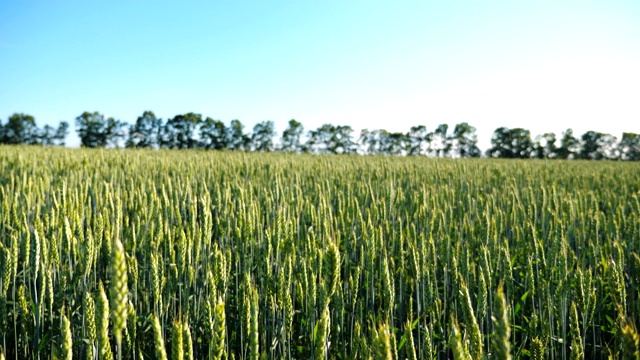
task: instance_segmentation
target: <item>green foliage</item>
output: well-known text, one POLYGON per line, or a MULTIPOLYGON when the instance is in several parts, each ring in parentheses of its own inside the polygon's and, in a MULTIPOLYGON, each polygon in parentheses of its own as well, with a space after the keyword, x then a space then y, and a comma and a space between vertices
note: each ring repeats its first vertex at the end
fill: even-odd
POLYGON ((515 128, 511 129, 504 127, 500 127, 494 131, 491 141, 492 147, 487 150, 487 156, 491 157, 510 158, 530 158, 534 149, 534 144, 531 138, 530 131, 522 128, 515 128))
POLYGON ((111 117, 105 118, 105 116, 97 112, 85 112, 75 118, 76 131, 80 139, 82 146, 92 148, 96 147, 117 146, 120 139, 124 137, 123 131, 124 123, 111 117))
POLYGON ((195 134, 203 121, 201 114, 190 113, 177 115, 167 121, 161 130, 160 141, 160 146, 171 149, 192 149, 197 148, 199 144, 195 134))
POLYGON ((35 144, 39 143, 38 138, 38 131, 36 126, 35 119, 33 116, 21 113, 16 113, 9 117, 7 122, 2 129, 2 133, 0 139, 2 143, 9 144, 35 144))
POLYGON ((282 145, 281 147, 281 151, 288 152, 298 152, 302 151, 302 146, 301 139, 304 129, 303 125, 295 119, 289 120, 288 126, 283 132, 281 141, 282 145))
MULTIPOLYGON (((67 357, 111 359, 115 356, 125 359, 181 357, 186 359, 371 358, 397 359, 500 358, 637 357, 640 302, 640 183, 640 164, 631 162, 539 162, 468 159, 430 159, 425 157, 337 156, 226 152, 38 148, 0 146, 0 350, 7 359, 67 357)), ((427 130, 415 129, 413 136, 424 136, 427 130)))
POLYGON ((159 141, 160 131, 163 126, 162 120, 157 118, 153 112, 149 111, 145 111, 142 116, 138 117, 135 123, 129 127, 129 132, 125 147, 132 148, 147 148, 157 146, 159 141))
POLYGON ((256 124, 253 129, 251 140, 251 149, 255 151, 262 152, 267 152, 274 150, 273 138, 275 135, 274 121, 264 121, 256 124))

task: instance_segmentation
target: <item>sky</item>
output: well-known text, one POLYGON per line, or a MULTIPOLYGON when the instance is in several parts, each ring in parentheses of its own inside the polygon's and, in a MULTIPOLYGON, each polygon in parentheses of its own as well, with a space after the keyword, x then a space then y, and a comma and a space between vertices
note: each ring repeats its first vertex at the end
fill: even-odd
MULTIPOLYGON (((95 111, 131 123, 147 109, 164 119, 190 111, 227 122, 239 118, 249 131, 258 121, 273 120, 279 133, 291 118, 298 120, 310 131, 325 123, 353 126, 357 137, 361 128, 406 131, 413 125, 424 125, 432 131, 440 124, 466 122, 476 127, 481 149, 488 149, 492 132, 500 126, 529 128, 533 136, 572 128, 577 136, 591 129, 620 137, 623 131, 640 133, 640 0, 419 0, 158 0, 152 1, 0 0, 0 122, 17 112, 34 115, 39 126, 67 121, 73 126, 74 119, 84 111, 95 111)), ((67 145, 76 146, 80 143, 73 130, 67 145)))

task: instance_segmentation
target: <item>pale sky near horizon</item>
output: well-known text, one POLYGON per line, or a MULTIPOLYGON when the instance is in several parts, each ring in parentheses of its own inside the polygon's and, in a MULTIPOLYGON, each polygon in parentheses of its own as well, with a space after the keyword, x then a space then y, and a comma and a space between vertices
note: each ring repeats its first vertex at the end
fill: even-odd
MULTIPOLYGON (((454 124, 465 121, 477 128, 481 149, 487 149, 492 132, 499 126, 527 128, 534 135, 573 128, 577 136, 591 129, 620 136, 623 131, 640 133, 640 1, 610 0, 367 0, 282 0, 156 1, 0 0, 0 119, 3 123, 15 111, 34 115, 39 126, 66 120, 73 126, 75 117, 85 111, 97 111, 131 123, 147 109, 164 119, 191 111, 228 122, 239 118, 249 131, 257 121, 273 120, 279 133, 293 117, 310 130, 326 123, 349 125, 358 131, 363 128, 408 131, 411 126, 421 124, 432 130, 440 123, 454 124)), ((68 143, 73 146, 79 143, 73 131, 68 143)))

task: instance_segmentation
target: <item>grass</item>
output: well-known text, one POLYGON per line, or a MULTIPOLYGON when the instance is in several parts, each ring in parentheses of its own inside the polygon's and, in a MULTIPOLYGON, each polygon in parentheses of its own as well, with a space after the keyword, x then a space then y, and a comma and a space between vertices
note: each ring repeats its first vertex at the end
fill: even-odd
POLYGON ((395 157, 326 156, 194 151, 110 150, 0 147, 0 345, 5 358, 48 358, 70 354, 75 358, 153 359, 168 356, 191 359, 318 358, 451 358, 455 353, 463 357, 492 359, 508 354, 517 359, 537 358, 564 359, 582 353, 588 360, 632 354, 640 322, 640 164, 615 162, 405 158, 395 157))

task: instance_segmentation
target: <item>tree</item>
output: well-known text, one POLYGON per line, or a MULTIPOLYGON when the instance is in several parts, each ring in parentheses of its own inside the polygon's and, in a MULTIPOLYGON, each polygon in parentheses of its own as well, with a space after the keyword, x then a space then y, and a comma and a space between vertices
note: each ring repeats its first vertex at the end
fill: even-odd
POLYGON ((238 120, 231 120, 230 125, 229 131, 228 133, 229 139, 227 143, 229 149, 234 150, 247 150, 251 142, 251 138, 246 134, 244 134, 244 125, 238 120))
POLYGON ((514 153, 516 158, 520 158, 522 159, 526 158, 530 158, 533 147, 533 143, 531 139, 530 131, 521 128, 511 129, 512 138, 512 142, 514 153))
POLYGON ((194 137, 194 133, 202 122, 202 118, 200 114, 190 113, 177 115, 167 121, 167 122, 163 128, 162 139, 162 143, 166 148, 187 149, 191 149, 196 148, 198 144, 198 140, 194 137))
POLYGON ((21 113, 14 113, 8 120, 7 124, 3 126, 2 137, 1 142, 7 144, 38 144, 40 139, 34 116, 21 113))
POLYGON ((606 134, 594 131, 588 131, 582 135, 581 140, 580 158, 583 159, 594 160, 617 159, 618 157, 616 146, 616 138, 610 134, 606 134))
POLYGON ((558 147, 556 153, 558 159, 572 159, 576 158, 579 154, 580 148, 580 143, 578 139, 574 137, 572 129, 567 129, 562 136, 561 143, 559 149, 558 147))
POLYGON ((339 154, 353 154, 357 149, 357 145, 353 140, 352 135, 353 129, 349 126, 335 126, 331 124, 325 124, 315 130, 311 130, 308 135, 308 139, 305 145, 305 152, 339 154))
POLYGON ((308 131, 308 137, 307 141, 305 145, 305 152, 314 153, 328 153, 328 149, 330 140, 335 127, 330 124, 324 124, 317 129, 308 131))
POLYGON ((582 135, 581 140, 581 147, 579 155, 580 159, 586 159, 601 160, 600 155, 600 151, 598 141, 602 134, 593 131, 589 131, 582 135))
POLYGON ((536 137, 534 144, 534 157, 540 159, 548 159, 557 157, 557 153, 558 149, 556 145, 556 135, 553 133, 545 133, 536 137))
POLYGON ((475 127, 472 126, 465 122, 455 125, 455 127, 451 139, 453 148, 455 149, 459 156, 463 158, 468 157, 479 157, 481 154, 481 152, 477 145, 477 137, 475 133, 476 131, 475 127))
POLYGON ((510 158, 514 157, 512 149, 511 150, 509 129, 505 127, 500 127, 494 131, 492 136, 491 143, 492 147, 488 149, 486 153, 488 157, 510 158))
POLYGON ((403 151, 407 148, 408 141, 408 137, 405 133, 399 132, 389 132, 383 129, 380 133, 380 153, 388 155, 396 155, 394 156, 402 155, 403 151))
POLYGON ((228 144, 228 130, 224 123, 219 120, 215 120, 209 117, 207 117, 200 127, 200 135, 201 146, 206 149, 221 150, 227 148, 228 144))
POLYGON ((153 112, 149 111, 145 111, 141 116, 137 118, 136 123, 129 128, 129 135, 125 146, 129 148, 147 148, 157 146, 159 145, 160 130, 162 126, 162 120, 157 118, 153 112))
POLYGON ((302 136, 304 129, 302 124, 294 119, 289 121, 287 129, 285 129, 282 135, 281 142, 281 150, 287 152, 298 152, 302 150, 301 136, 302 136))
POLYGON ((359 143, 362 148, 364 153, 371 155, 380 154, 380 130, 376 130, 370 131, 367 129, 363 129, 360 134, 359 143))
POLYGON ((77 132, 81 142, 81 146, 86 147, 95 147, 118 146, 119 140, 124 137, 123 129, 126 124, 111 117, 105 119, 104 115, 97 112, 90 113, 86 112, 75 118, 77 132))
POLYGON ((423 125, 418 125, 410 128, 410 132, 406 135, 407 147, 407 155, 411 156, 422 155, 426 154, 428 145, 431 142, 432 134, 427 132, 427 128, 423 125))
POLYGON ((54 141, 55 145, 62 146, 64 146, 66 141, 66 137, 68 136, 69 132, 69 123, 66 121, 61 121, 57 129, 54 137, 54 141))
POLYGON ((55 128, 47 124, 43 128, 40 132, 39 139, 40 137, 40 142, 41 144, 46 146, 50 146, 54 145, 54 138, 56 134, 56 132, 55 128))
POLYGON ((37 143, 47 146, 64 146, 66 137, 68 134, 68 129, 69 125, 66 121, 62 121, 59 125, 57 129, 48 124, 44 126, 42 130, 39 130, 38 134, 39 142, 37 143))
POLYGON ((492 147, 487 152, 488 157, 513 158, 529 158, 533 150, 533 143, 530 136, 530 131, 520 128, 511 129, 504 127, 500 127, 494 131, 491 141, 492 147))
POLYGON ((337 125, 334 129, 328 149, 329 152, 335 154, 352 154, 356 152, 357 148, 357 144, 353 140, 352 133, 354 132, 350 126, 337 125))
POLYGON ((256 124, 253 129, 253 133, 251 137, 252 147, 255 151, 268 152, 272 151, 274 147, 273 142, 273 138, 275 135, 275 129, 273 121, 264 121, 256 124))
POLYGON ((448 157, 450 154, 451 150, 453 146, 450 138, 447 133, 448 131, 448 124, 440 124, 433 133, 430 143, 430 148, 431 152, 435 153, 436 157, 441 157, 439 156, 448 157))
POLYGON ((622 138, 619 144, 620 156, 621 160, 636 161, 640 161, 640 134, 626 132, 622 134, 622 138))

